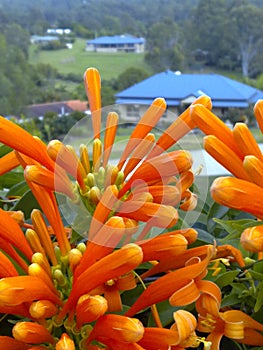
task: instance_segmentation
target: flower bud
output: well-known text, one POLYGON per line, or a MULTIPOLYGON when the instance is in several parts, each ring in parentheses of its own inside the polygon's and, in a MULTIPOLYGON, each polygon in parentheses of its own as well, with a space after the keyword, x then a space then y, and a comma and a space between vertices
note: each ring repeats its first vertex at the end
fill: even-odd
POLYGON ((76 248, 72 248, 74 249, 71 249, 68 255, 69 263, 71 271, 73 272, 75 268, 79 263, 82 257, 82 253, 76 248))
POLYGON ((108 308, 108 304, 106 299, 102 296, 98 295, 91 296, 86 294, 86 295, 81 296, 78 301, 76 309, 76 314, 77 328, 80 328, 83 324, 95 321, 96 320, 100 317, 106 312, 108 308))
POLYGON ((37 323, 29 322, 20 322, 16 323, 12 330, 13 336, 16 340, 23 341, 23 342, 32 344, 49 343, 54 344, 54 339, 45 327, 37 323))
POLYGON ((49 318, 53 316, 58 312, 57 308, 51 301, 47 300, 38 300, 40 301, 36 301, 31 304, 29 310, 31 316, 36 319, 43 318, 49 318))
POLYGON ((75 350, 75 348, 74 341, 65 333, 64 332, 61 336, 60 340, 57 342, 55 350, 75 350))
POLYGON ((241 236, 240 241, 242 245, 247 251, 252 252, 257 252, 263 251, 263 226, 254 226, 256 227, 251 227, 244 230, 241 236))

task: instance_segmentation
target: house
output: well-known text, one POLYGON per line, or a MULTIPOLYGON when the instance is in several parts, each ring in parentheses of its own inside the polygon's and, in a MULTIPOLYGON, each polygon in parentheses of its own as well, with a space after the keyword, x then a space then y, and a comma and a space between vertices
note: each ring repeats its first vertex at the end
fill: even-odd
POLYGON ((75 111, 79 111, 81 112, 88 113, 88 111, 87 102, 85 102, 78 100, 71 100, 69 101, 55 102, 31 105, 26 107, 24 112, 27 117, 32 118, 43 118, 46 113, 49 112, 53 112, 60 116, 66 115, 71 113, 75 111))
POLYGON ((138 38, 127 34, 123 34, 125 35, 105 36, 99 37, 92 40, 88 40, 86 43, 86 51, 101 52, 129 52, 140 53, 144 52, 145 44, 145 38, 138 38))
POLYGON ((55 41, 59 41, 59 37, 57 36, 50 35, 42 36, 36 35, 32 35, 30 39, 31 43, 33 44, 46 45, 50 43, 51 42, 55 41))
POLYGON ((182 74, 179 72, 166 71, 152 76, 128 88, 115 95, 116 102, 119 106, 120 115, 127 121, 136 122, 156 97, 161 97, 165 98, 167 105, 167 110, 174 113, 166 113, 164 116, 168 122, 171 117, 174 121, 174 114, 178 115, 192 103, 195 99, 201 95, 207 95, 211 98, 213 106, 213 111, 219 116, 224 117, 229 109, 236 108, 243 111, 258 100, 263 98, 263 91, 259 90, 247 85, 218 74, 182 74))

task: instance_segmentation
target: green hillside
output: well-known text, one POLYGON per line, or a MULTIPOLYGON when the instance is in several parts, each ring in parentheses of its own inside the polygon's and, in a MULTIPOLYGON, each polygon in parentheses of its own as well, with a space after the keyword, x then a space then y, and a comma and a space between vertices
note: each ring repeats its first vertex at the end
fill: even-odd
POLYGON ((66 49, 50 51, 48 50, 37 50, 37 45, 31 45, 29 60, 31 64, 44 63, 49 64, 56 68, 60 73, 65 74, 73 73, 82 76, 86 68, 93 66, 99 70, 103 80, 109 80, 116 77, 128 68, 131 67, 141 68, 151 73, 151 69, 144 61, 144 54, 124 53, 103 53, 85 52, 85 39, 77 39, 73 45, 73 49, 66 49))

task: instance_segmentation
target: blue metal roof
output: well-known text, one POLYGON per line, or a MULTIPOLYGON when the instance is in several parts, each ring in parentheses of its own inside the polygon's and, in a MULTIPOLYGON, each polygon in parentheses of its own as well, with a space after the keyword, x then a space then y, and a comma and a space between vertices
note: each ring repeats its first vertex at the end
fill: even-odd
POLYGON ((182 101, 190 97, 197 97, 201 95, 208 95, 212 100, 214 107, 236 107, 245 108, 254 103, 259 99, 263 99, 263 91, 254 88, 221 75, 215 74, 179 74, 171 71, 167 71, 155 75, 144 80, 143 81, 132 86, 115 95, 117 104, 135 103, 140 104, 142 100, 148 103, 158 97, 162 97, 166 99, 167 105, 174 106, 180 105, 182 101))
POLYGON ((104 36, 100 37, 90 40, 87 41, 88 44, 101 45, 118 45, 123 44, 121 45, 128 44, 142 44, 146 41, 145 40, 144 38, 139 38, 129 35, 116 35, 114 36, 104 36))

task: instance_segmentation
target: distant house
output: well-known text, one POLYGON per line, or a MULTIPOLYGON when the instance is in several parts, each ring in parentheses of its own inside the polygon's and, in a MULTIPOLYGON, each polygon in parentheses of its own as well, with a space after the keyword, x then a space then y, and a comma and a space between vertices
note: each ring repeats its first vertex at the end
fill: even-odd
POLYGON ((59 37, 57 36, 50 35, 42 36, 36 35, 32 35, 30 40, 32 44, 37 44, 44 45, 48 44, 53 41, 59 41, 59 37))
POLYGON ((31 105, 26 107, 24 112, 26 116, 26 117, 33 118, 43 118, 46 113, 49 112, 53 112, 57 114, 60 116, 67 115, 75 111, 78 111, 86 113, 88 112, 87 102, 83 102, 79 100, 71 100, 69 101, 57 102, 38 104, 31 105))
MULTIPOLYGON (((213 111, 222 117, 231 108, 245 109, 256 102, 259 99, 263 99, 263 91, 254 88, 221 75, 215 74, 182 74, 179 72, 166 71, 152 76, 128 88, 115 95, 117 104, 119 105, 120 115, 128 121, 134 122, 138 120, 155 98, 160 97, 165 98, 167 105, 167 110, 172 112, 178 115, 198 97, 202 95, 207 95, 211 98, 213 105, 213 111)), ((167 121, 169 121, 169 117, 174 119, 174 115, 166 113, 167 121)))
POLYGON ((101 52, 130 52, 139 53, 144 52, 145 46, 145 38, 138 38, 131 35, 124 34, 126 35, 105 36, 99 37, 92 40, 88 40, 86 43, 86 51, 101 52))

